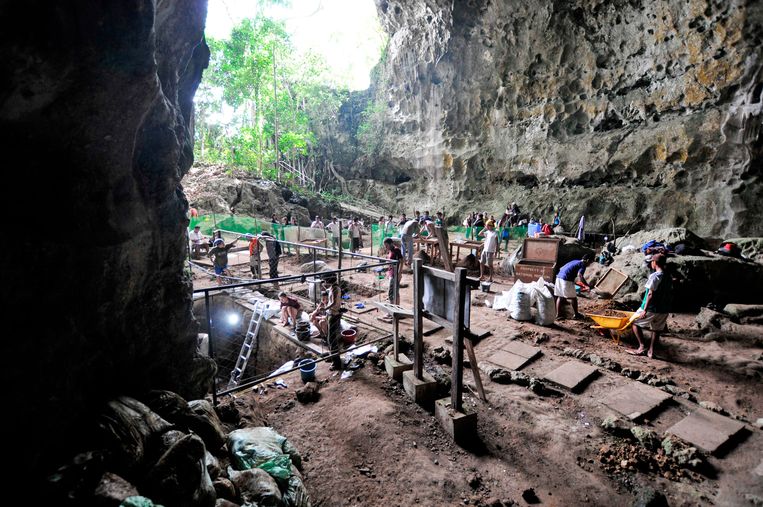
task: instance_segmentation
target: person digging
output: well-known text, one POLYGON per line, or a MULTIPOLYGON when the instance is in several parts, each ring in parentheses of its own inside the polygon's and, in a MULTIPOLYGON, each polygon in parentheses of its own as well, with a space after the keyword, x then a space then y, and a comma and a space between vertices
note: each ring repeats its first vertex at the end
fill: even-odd
POLYGON ((590 287, 584 276, 585 270, 593 261, 593 256, 589 254, 585 254, 581 260, 574 260, 569 262, 562 267, 557 275, 554 290, 554 295, 556 299, 556 303, 557 319, 560 314, 561 306, 563 300, 571 303, 575 319, 580 319, 584 316, 578 312, 577 293, 575 287, 575 279, 579 276, 582 283, 585 287, 590 287))
POLYGON ((643 355, 645 351, 644 344, 643 329, 650 330, 652 335, 648 350, 646 354, 649 358, 653 357, 655 344, 661 332, 665 330, 672 297, 672 281, 670 275, 665 272, 667 257, 662 254, 657 254, 652 257, 651 266, 655 271, 650 275, 645 285, 646 291, 641 307, 631 319, 634 319, 632 328, 638 343, 638 348, 626 350, 629 354, 638 355, 643 355))

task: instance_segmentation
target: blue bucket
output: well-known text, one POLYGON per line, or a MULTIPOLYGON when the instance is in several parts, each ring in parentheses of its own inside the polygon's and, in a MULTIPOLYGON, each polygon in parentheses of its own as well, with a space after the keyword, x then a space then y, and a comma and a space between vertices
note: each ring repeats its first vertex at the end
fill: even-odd
POLYGON ((532 238, 535 237, 536 233, 540 233, 541 231, 541 223, 533 222, 528 223, 527 236, 532 238))
POLYGON ((317 363, 310 359, 304 359, 299 362, 301 378, 304 383, 315 381, 315 372, 317 367, 317 363))

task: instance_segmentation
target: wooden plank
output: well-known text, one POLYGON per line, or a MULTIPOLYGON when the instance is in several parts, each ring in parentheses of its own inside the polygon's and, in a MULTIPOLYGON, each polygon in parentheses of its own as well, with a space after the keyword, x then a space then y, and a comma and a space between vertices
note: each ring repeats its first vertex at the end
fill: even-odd
POLYGON ((448 236, 447 229, 440 227, 435 227, 435 233, 438 243, 439 251, 445 267, 449 272, 453 272, 454 268, 452 260, 452 249, 448 249, 448 236))
POLYGON ((442 317, 435 315, 428 311, 422 310, 422 315, 428 319, 446 328, 451 327, 452 324, 446 319, 442 317))
POLYGON ((463 377, 464 321, 464 310, 466 294, 466 268, 456 268, 455 292, 453 296, 455 300, 453 331, 452 361, 451 398, 451 405, 452 409, 458 412, 462 412, 463 377))
POLYGON ((413 372, 416 379, 423 380, 423 295, 424 291, 423 268, 423 261, 419 258, 413 259, 413 295, 414 323, 413 335, 414 347, 414 362, 413 372))
POLYGON ((450 281, 455 281, 455 274, 451 272, 443 270, 429 266, 426 267, 426 268, 432 276, 450 281))
POLYGON ((472 371, 479 396, 481 400, 487 402, 486 394, 485 394, 481 379, 480 373, 477 364, 476 356, 474 352, 473 345, 470 339, 464 337, 464 343, 470 363, 470 367, 472 371))

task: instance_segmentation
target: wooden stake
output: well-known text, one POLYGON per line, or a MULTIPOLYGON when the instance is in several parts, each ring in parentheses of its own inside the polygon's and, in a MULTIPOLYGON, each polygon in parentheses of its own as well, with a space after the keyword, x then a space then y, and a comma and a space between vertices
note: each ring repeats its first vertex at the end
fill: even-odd
POLYGON ((481 400, 487 402, 486 395, 484 391, 478 366, 471 339, 465 337, 464 343, 470 363, 470 366, 472 371, 479 396, 481 400))

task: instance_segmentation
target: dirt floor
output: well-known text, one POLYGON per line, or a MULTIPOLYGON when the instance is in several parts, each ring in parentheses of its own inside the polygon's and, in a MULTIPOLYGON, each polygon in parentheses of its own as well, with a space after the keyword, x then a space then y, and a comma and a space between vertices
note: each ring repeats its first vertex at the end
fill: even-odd
MULTIPOLYGON (((693 315, 671 314, 668 335, 660 342, 654 359, 627 354, 624 348, 634 346, 632 336, 619 344, 590 330, 591 321, 560 320, 550 328, 509 320, 505 311, 496 311, 483 305, 512 284, 499 275, 488 294, 472 291, 472 327, 492 332, 474 347, 480 363, 512 338, 540 348, 543 354, 521 371, 537 379, 565 362, 577 359, 561 354, 567 349, 578 349, 671 383, 690 400, 677 396, 642 424, 660 434, 704 402, 713 402, 747 424, 740 437, 718 455, 706 457, 709 464, 701 473, 666 471, 619 461, 638 452, 632 441, 606 433, 599 425, 612 411, 600 402, 612 390, 637 381, 601 366, 597 377, 578 395, 560 389, 542 396, 521 385, 493 383, 482 374, 488 400, 485 404, 466 388, 463 402, 478 413, 478 435, 475 443, 463 448, 453 443, 440 427, 430 411, 413 404, 398 383, 389 379, 382 366, 369 361, 343 381, 322 362, 317 371, 321 396, 317 403, 303 404, 295 400, 294 390, 302 386, 298 372, 283 377, 288 389, 244 390, 236 396, 254 397, 268 415, 269 423, 292 441, 305 457, 305 481, 315 506, 394 505, 500 505, 538 503, 545 505, 631 505, 640 497, 645 504, 653 489, 665 495, 668 505, 754 505, 763 498, 763 432, 752 424, 763 415, 763 393, 759 366, 763 356, 763 349, 730 342, 699 342, 693 315)), ((424 338, 428 371, 450 375, 450 367, 434 364, 430 351, 439 346, 450 348, 450 333, 444 329, 424 338)), ((608 303, 580 298, 581 312, 598 312, 611 307, 608 303)), ((376 282, 374 273, 357 273, 345 278, 372 288, 376 282)), ((410 308, 412 284, 409 273, 403 277, 402 305, 410 308)), ((283 273, 296 272, 295 258, 284 258, 281 263, 283 273)), ((375 325, 392 327, 377 320, 378 312, 373 311, 360 316, 375 325)), ((401 335, 411 338, 411 320, 401 322, 401 335)), ((248 279, 248 265, 234 266, 234 274, 248 279)), ((208 276, 197 276, 195 287, 214 284, 208 276)), ((467 368, 463 376, 467 386, 474 386, 472 372, 467 368)), ((386 281, 379 287, 384 291, 373 298, 385 300, 386 281)), ((348 305, 370 299, 365 297, 352 297, 348 305)))

